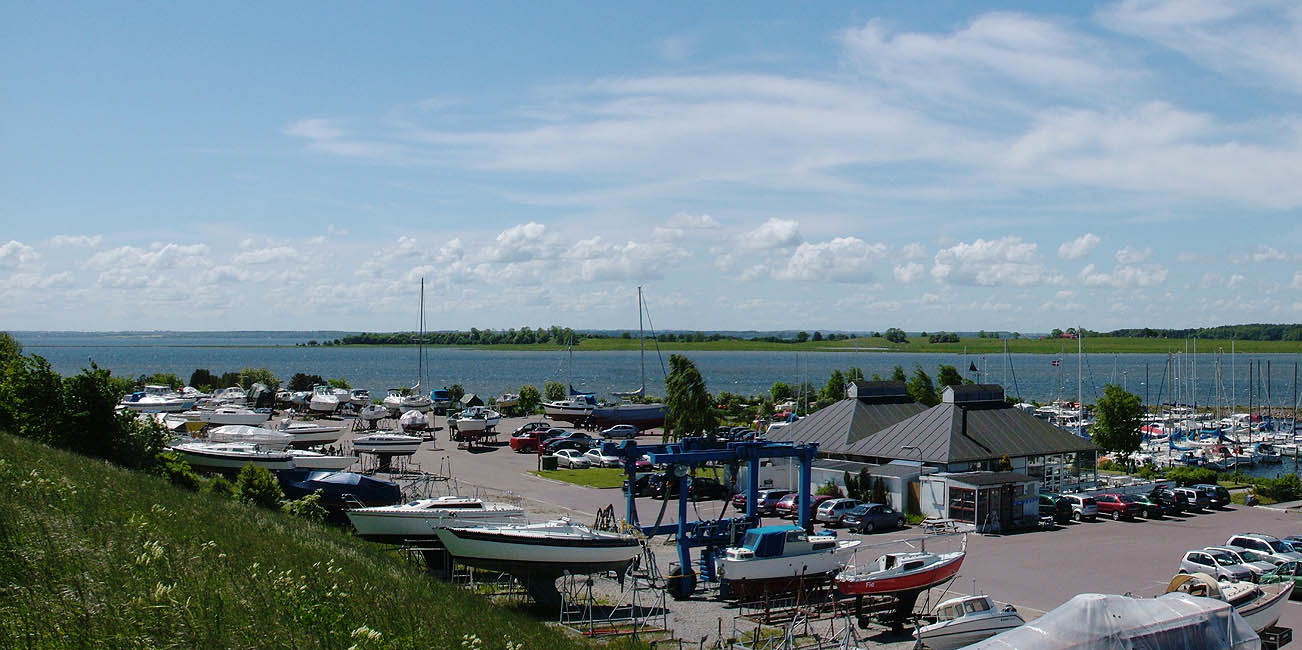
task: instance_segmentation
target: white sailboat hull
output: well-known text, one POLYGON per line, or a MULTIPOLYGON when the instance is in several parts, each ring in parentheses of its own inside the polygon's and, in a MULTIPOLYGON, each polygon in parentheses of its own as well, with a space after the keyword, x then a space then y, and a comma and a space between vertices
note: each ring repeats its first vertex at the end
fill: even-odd
POLYGON ((566 570, 576 573, 589 573, 624 569, 642 550, 634 537, 609 535, 595 538, 568 536, 552 537, 524 532, 530 527, 512 527, 508 528, 439 528, 436 533, 451 555, 463 563, 488 569, 498 569, 516 574, 533 572, 554 573, 566 570))
POLYGON ((289 450, 288 454, 292 455, 294 467, 298 469, 324 470, 331 471, 340 471, 349 468, 358 461, 358 457, 351 455, 346 456, 321 454, 299 450, 289 450))
POLYGON ((349 510, 345 513, 351 521, 359 536, 372 541, 387 542, 399 542, 407 540, 430 540, 437 539, 436 529, 448 527, 467 527, 493 525, 524 524, 526 520, 523 509, 513 508, 506 510, 493 509, 460 511, 440 510, 403 511, 400 507, 393 507, 358 509, 349 510))
POLYGON ((976 617, 966 617, 937 623, 920 628, 915 636, 920 639, 930 650, 954 650, 978 642, 1007 630, 1021 626, 1025 622, 1017 612, 999 612, 990 616, 976 617))
POLYGON ((251 463, 256 466, 272 470, 282 470, 295 468, 292 457, 285 453, 251 452, 229 452, 206 448, 205 443, 186 443, 171 448, 178 453, 193 467, 214 470, 238 470, 251 463))

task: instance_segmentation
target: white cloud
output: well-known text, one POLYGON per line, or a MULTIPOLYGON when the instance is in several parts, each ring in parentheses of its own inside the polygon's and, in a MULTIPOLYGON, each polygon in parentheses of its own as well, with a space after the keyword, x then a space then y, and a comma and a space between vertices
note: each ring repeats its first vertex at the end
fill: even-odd
POLYGON ((901 248, 901 256, 907 260, 913 260, 922 259, 927 256, 925 248, 920 242, 912 242, 901 248))
POLYGON ((87 269, 99 271, 96 283, 103 288, 116 289, 165 288, 171 289, 171 293, 161 292, 155 297, 160 300, 174 299, 179 301, 187 287, 193 287, 195 276, 212 266, 209 247, 205 244, 154 243, 147 248, 124 246, 95 253, 86 262, 87 269))
POLYGON ((1130 246, 1126 246, 1115 253, 1115 258, 1119 264, 1128 265, 1141 263, 1147 260, 1151 256, 1152 248, 1145 248, 1141 250, 1130 246))
POLYGON ((1082 269, 1078 277, 1085 286, 1108 286, 1116 288, 1141 287, 1157 286, 1165 282, 1168 272, 1166 268, 1155 264, 1133 265, 1119 265, 1109 272, 1099 270, 1092 264, 1082 269))
POLYGON ((346 236, 350 233, 346 228, 338 227, 334 224, 328 224, 327 229, 327 233, 332 236, 346 236))
POLYGON ((1071 260, 1080 259, 1086 255, 1101 242, 1101 238, 1091 233, 1086 234, 1061 244, 1058 249, 1058 256, 1063 259, 1071 260))
POLYGON ((283 131, 287 135, 314 140, 331 140, 343 137, 347 134, 336 120, 324 118, 309 118, 296 121, 287 126, 283 131))
POLYGON ((62 247, 80 247, 91 248, 99 246, 102 240, 102 235, 97 235, 92 236, 84 235, 55 235, 51 240, 51 245, 62 247))
POLYGON ((797 245, 801 242, 797 221, 774 218, 770 218, 754 230, 742 234, 737 241, 742 248, 758 250, 784 248, 797 245))
POLYGON ((1289 260, 1289 256, 1285 253, 1269 245, 1261 244, 1254 251, 1251 255, 1251 260, 1254 262, 1285 261, 1289 260))
POLYGON ((1291 288, 1296 289, 1302 289, 1302 271, 1296 271, 1292 281, 1291 288))
POLYGON ((937 252, 931 272, 932 277, 940 282, 964 285, 993 286, 1023 286, 1045 283, 1056 283, 1061 281, 1061 277, 1046 270, 1040 261, 1036 243, 1024 242, 1019 236, 1007 236, 994 240, 978 239, 971 243, 962 242, 937 252))
POLYGON ((915 283, 923 277, 925 273, 925 268, 922 264, 915 262, 909 262, 903 265, 896 265, 893 269, 893 276, 899 283, 910 284, 915 283))
POLYGON ((234 256, 231 260, 237 265, 255 265, 279 262, 289 262, 295 260, 297 256, 297 252, 294 248, 282 245, 242 251, 234 256))
POLYGON ((1229 279, 1226 284, 1227 289, 1237 289, 1241 287, 1246 279, 1244 275, 1235 272, 1229 279))
POLYGON ((671 217, 666 223, 666 227, 684 229, 715 229, 720 228, 720 224, 715 218, 708 214, 699 214, 677 213, 671 217))
POLYGON ((32 247, 16 240, 11 240, 0 246, 0 267, 11 268, 15 268, 32 263, 40 258, 40 254, 32 247))
POLYGON ((841 237, 825 242, 801 243, 792 254, 785 267, 775 271, 774 277, 785 280, 828 281, 866 283, 872 280, 872 267, 887 250, 887 246, 880 243, 867 243, 855 237, 841 237))

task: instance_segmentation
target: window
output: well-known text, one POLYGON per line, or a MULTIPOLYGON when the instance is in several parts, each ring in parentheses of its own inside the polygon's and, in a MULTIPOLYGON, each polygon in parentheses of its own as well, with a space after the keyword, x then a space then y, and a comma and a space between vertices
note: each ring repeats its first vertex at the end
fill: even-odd
POLYGON ((983 600, 975 600, 964 603, 965 608, 968 613, 980 612, 989 610, 990 608, 987 602, 983 600))
POLYGON ((976 490, 969 488, 951 487, 948 508, 950 518, 960 521, 974 523, 976 516, 976 490))

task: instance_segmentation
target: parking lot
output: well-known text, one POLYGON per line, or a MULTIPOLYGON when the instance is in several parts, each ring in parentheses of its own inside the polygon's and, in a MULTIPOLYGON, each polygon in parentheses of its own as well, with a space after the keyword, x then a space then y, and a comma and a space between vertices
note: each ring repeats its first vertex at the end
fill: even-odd
MULTIPOLYGON (((958 593, 985 592, 1001 602, 1013 604, 1029 618, 1053 608, 1079 593, 1094 592, 1154 596, 1163 592, 1186 550, 1224 543, 1235 532, 1262 532, 1279 536, 1302 534, 1302 514, 1259 507, 1231 506, 1227 509, 1155 520, 1075 522, 1049 530, 999 536, 969 535, 968 556, 950 591, 958 593)), ((506 443, 510 432, 527 420, 510 418, 499 425, 502 442, 475 449, 460 448, 441 430, 435 443, 426 443, 413 458, 427 471, 437 470, 446 461, 465 491, 470 486, 516 494, 536 518, 569 514, 580 520, 591 520, 599 508, 614 503, 617 516, 623 514, 623 495, 620 489, 595 489, 539 478, 528 473, 537 468, 538 455, 513 453, 506 443)), ((915 527, 863 536, 840 530, 836 534, 866 540, 854 561, 860 566, 871 563, 881 552, 906 550, 905 540, 921 537, 921 530, 915 527)), ((717 615, 726 615, 727 609, 710 608, 708 616, 694 616, 689 609, 697 603, 673 604, 675 620, 707 617, 711 628, 717 615)), ((722 501, 699 501, 689 509, 689 518, 719 517, 722 501)), ((1279 624, 1302 631, 1302 602, 1289 602, 1279 624)), ((643 524, 653 522, 664 502, 642 497, 637 503, 643 524)), ((664 512, 664 522, 676 521, 676 503, 671 502, 664 512)), ((658 432, 638 438, 645 444, 659 442, 658 432)), ((672 555, 672 546, 659 546, 666 563, 672 555)), ((954 544, 956 540, 935 540, 933 544, 954 544)))

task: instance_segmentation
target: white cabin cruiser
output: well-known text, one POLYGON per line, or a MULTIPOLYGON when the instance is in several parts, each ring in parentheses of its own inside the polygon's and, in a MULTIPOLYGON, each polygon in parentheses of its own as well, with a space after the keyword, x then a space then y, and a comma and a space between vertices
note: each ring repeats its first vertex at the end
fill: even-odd
POLYGON ((1012 606, 1000 609, 988 595, 954 597, 941 603, 935 610, 936 622, 918 629, 913 636, 932 650, 951 650, 975 643, 1010 629, 1023 625, 1025 621, 1012 606))
POLYGON ((265 428, 246 425, 225 425, 209 430, 209 440, 213 442, 257 444, 263 449, 282 450, 290 446, 294 439, 290 434, 265 428))
POLYGON ((359 458, 355 455, 333 455, 311 450, 291 448, 285 451, 293 458, 294 468, 299 469, 339 471, 344 470, 356 463, 359 458))
POLYGON ((241 406, 227 405, 221 405, 214 408, 202 408, 186 411, 181 414, 190 420, 216 426, 229 425, 259 425, 265 423, 270 417, 272 413, 268 410, 256 410, 241 406))
POLYGON ((313 392, 309 403, 309 407, 312 411, 326 413, 332 413, 336 411, 340 405, 339 398, 332 387, 325 385, 318 385, 313 387, 313 392))
POLYGON ((158 413, 167 412, 179 412, 187 410, 193 406, 195 400, 186 398, 171 392, 166 386, 148 385, 143 390, 135 392, 123 397, 119 404, 124 407, 133 411, 158 413))
POLYGON ((294 422, 288 417, 280 420, 277 431, 287 434, 292 437, 291 445, 295 447, 308 447, 320 445, 332 444, 341 438, 345 427, 332 425, 324 425, 307 422, 294 422))
POLYGON ((481 406, 473 406, 467 408, 452 419, 459 432, 478 433, 493 429, 501 421, 501 414, 494 410, 481 406))
POLYGON ((353 439, 352 444, 354 450, 361 453, 367 453, 385 456, 400 455, 410 455, 416 452, 423 441, 421 437, 382 431, 353 439))
POLYGON ((172 450, 178 453, 193 467, 212 470, 237 470, 249 464, 272 470, 292 469, 294 465, 293 457, 283 451, 266 450, 255 444, 238 442, 187 442, 171 446, 172 450))
POLYGON ((1230 604, 1239 615, 1243 617, 1255 631, 1260 632, 1276 624, 1293 591, 1294 585, 1292 581, 1258 585, 1250 582, 1220 582, 1206 573, 1176 575, 1167 587, 1167 594, 1178 592, 1221 600, 1230 604))
POLYGON ((209 403, 213 405, 228 404, 235 404, 244 405, 247 401, 247 393, 241 386, 231 386, 218 391, 209 399, 209 403))
POLYGON ((420 393, 418 386, 410 391, 396 388, 389 389, 382 403, 389 410, 391 415, 395 417, 410 410, 417 410, 423 412, 428 411, 432 405, 430 398, 420 393))
POLYGON ((485 502, 479 499, 459 496, 444 496, 439 498, 421 499, 404 504, 349 509, 344 511, 362 538, 380 542, 401 542, 409 540, 437 540, 436 528, 516 524, 526 524, 525 511, 520 507, 503 503, 485 502))
POLYGON ((349 399, 350 403, 359 408, 363 408, 371 405, 371 397, 368 389, 353 389, 349 394, 349 399))
POLYGON ((553 401, 544 403, 544 413, 552 419, 576 423, 585 420, 592 415, 593 410, 597 405, 595 398, 588 394, 579 394, 567 399, 553 401))
POLYGON ((755 528, 747 531, 740 546, 728 548, 724 556, 716 560, 716 569, 720 582, 720 597, 726 599, 749 598, 766 593, 780 593, 796 590, 812 581, 827 580, 845 567, 854 551, 862 542, 858 540, 839 540, 831 536, 810 536, 803 528, 793 525, 777 525, 755 528))

